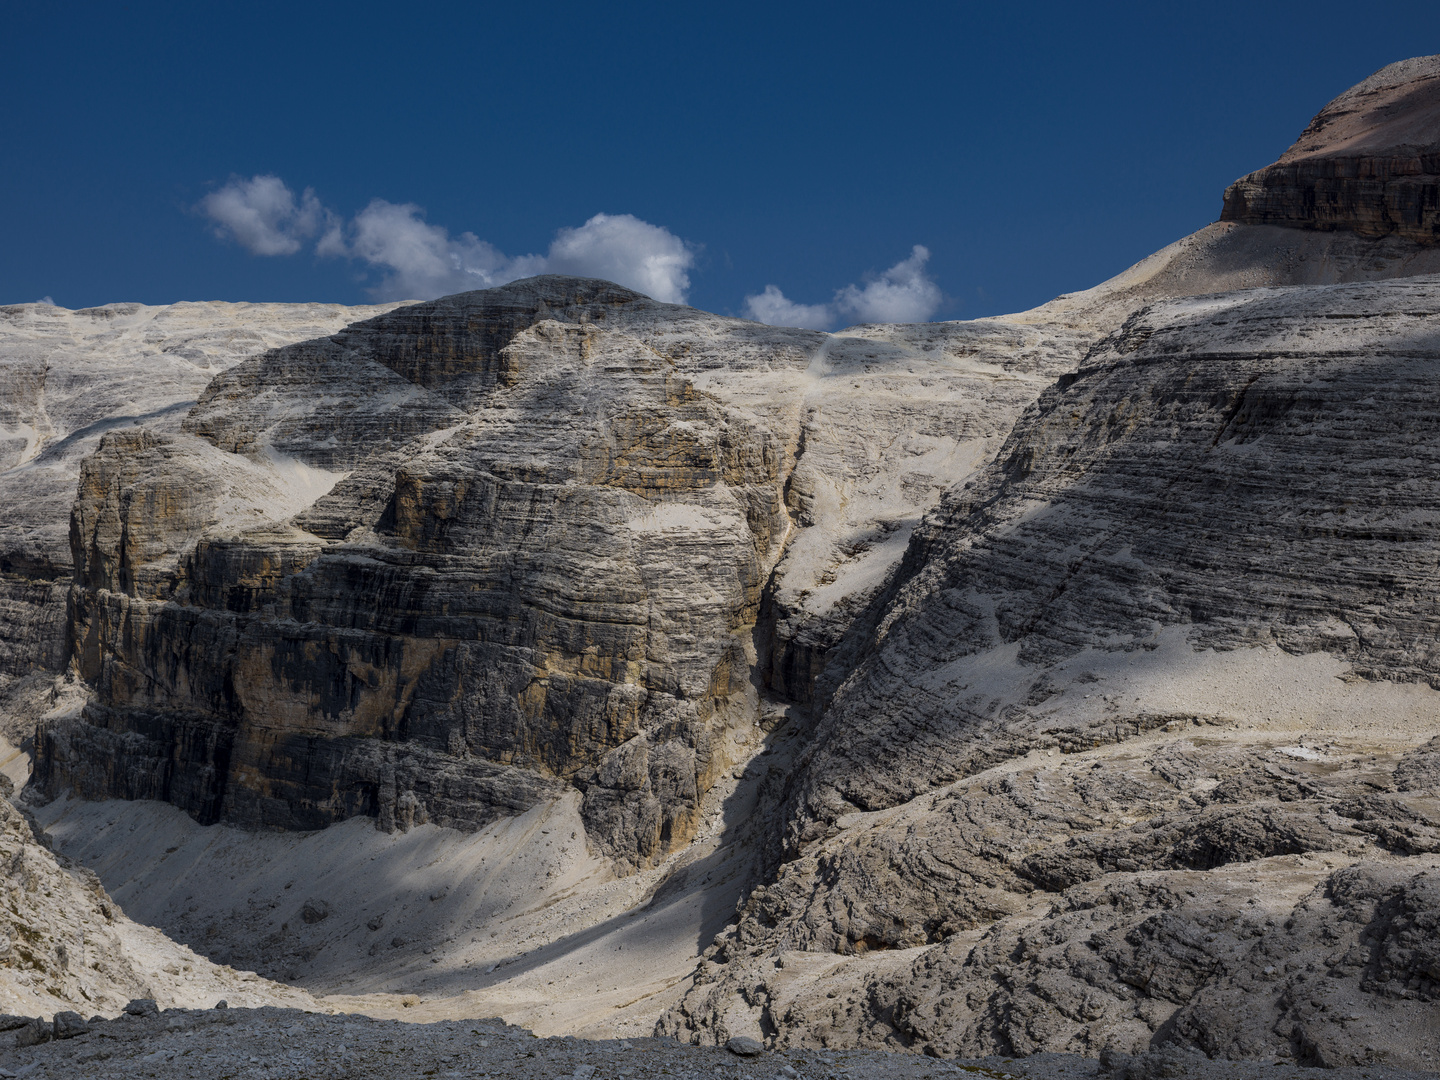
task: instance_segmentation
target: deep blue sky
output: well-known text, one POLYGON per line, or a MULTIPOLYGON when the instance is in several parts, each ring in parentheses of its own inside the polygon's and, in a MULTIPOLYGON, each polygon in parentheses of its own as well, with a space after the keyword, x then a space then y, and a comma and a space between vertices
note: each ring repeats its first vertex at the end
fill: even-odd
POLYGON ((557 227, 578 225, 597 212, 631 213, 702 246, 689 301, 712 311, 739 313, 744 296, 774 282, 794 300, 812 303, 927 244, 932 275, 948 297, 937 317, 970 317, 1023 308, 1097 282, 1217 217, 1226 183, 1277 158, 1325 101, 1391 60, 1440 51, 1440 6, 1435 0, 1184 4, 811 3, 637 4, 348 3, 6 5, 1 53, 0 303, 49 297, 69 308, 123 300, 366 300, 359 265, 310 254, 266 259, 217 240, 192 207, 231 176, 273 173, 348 217, 374 197, 423 205, 430 222, 477 235, 512 255, 545 251, 557 227))

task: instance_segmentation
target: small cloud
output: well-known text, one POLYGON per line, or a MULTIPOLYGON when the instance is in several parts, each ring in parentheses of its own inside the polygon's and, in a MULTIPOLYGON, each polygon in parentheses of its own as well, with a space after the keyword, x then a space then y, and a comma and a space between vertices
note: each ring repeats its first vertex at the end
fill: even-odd
POLYGON ((788 299, 778 287, 768 284, 763 292, 745 297, 746 312, 751 319, 768 324, 827 330, 842 318, 858 322, 885 322, 900 323, 928 321, 939 308, 943 298, 939 287, 924 272, 930 253, 924 246, 915 244, 909 257, 860 286, 852 284, 837 291, 831 304, 801 305, 788 299))
POLYGON ((375 198, 354 218, 349 230, 352 239, 347 243, 338 228, 327 232, 316 247, 319 255, 341 255, 361 260, 387 272, 381 284, 371 291, 380 299, 429 299, 451 293, 487 288, 536 272, 525 259, 509 259, 495 247, 468 232, 452 239, 445 228, 424 222, 422 209, 414 204, 397 204, 375 198))
POLYGON ((829 305, 805 305, 790 301, 776 285, 766 285, 762 293, 745 297, 745 308, 748 319, 774 326, 785 326, 821 330, 828 329, 836 319, 829 305))
POLYGON ((907 323, 928 321, 938 309, 942 301, 941 289, 923 272, 931 253, 923 245, 915 245, 909 258, 888 269, 862 287, 850 285, 836 293, 836 307, 841 314, 865 322, 907 323))
POLYGON ((325 227, 334 227, 334 215, 321 204, 312 189, 307 187, 297 202, 293 191, 278 177, 271 175, 257 175, 247 180, 237 177, 200 201, 198 209, 215 223, 215 234, 222 239, 233 239, 252 254, 271 256, 296 254, 305 240, 325 227))
POLYGON ((688 272, 694 265, 695 251, 682 240, 662 227, 647 223, 629 214, 611 215, 599 213, 577 228, 563 228, 558 231, 545 260, 546 272, 603 278, 634 289, 662 302, 684 303, 690 283, 688 272))
POLYGON ((36 303, 52 306, 58 306, 50 295, 46 295, 39 299, 36 303))
POLYGON ((420 206, 375 198, 347 224, 320 203, 308 187, 299 199, 278 176, 260 175, 246 180, 237 178, 201 201, 199 209, 216 224, 216 236, 234 240, 256 255, 294 255, 309 238, 319 235, 313 250, 319 256, 355 259, 385 272, 381 284, 370 290, 377 299, 429 299, 445 294, 490 287, 535 274, 558 273, 606 278, 665 302, 684 303, 690 283, 688 273, 695 261, 695 248, 665 229, 628 214, 597 214, 580 226, 558 229, 547 254, 510 257, 469 231, 453 236, 442 226, 428 223, 420 206))

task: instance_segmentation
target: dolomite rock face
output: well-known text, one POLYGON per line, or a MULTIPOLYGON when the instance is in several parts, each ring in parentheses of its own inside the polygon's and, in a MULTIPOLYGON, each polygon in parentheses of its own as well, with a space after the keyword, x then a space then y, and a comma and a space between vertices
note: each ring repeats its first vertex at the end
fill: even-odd
MULTIPOLYGON (((879 808, 921 790, 937 773, 923 763, 952 730, 966 732, 1014 705, 1005 724, 1033 746, 1035 709, 1052 692, 1039 673, 1088 648, 1136 648, 1166 626, 1185 624, 1197 646, 1225 649, 1270 642, 1291 653, 1325 651, 1350 663, 1359 677, 1436 683, 1440 662, 1434 643, 1438 612, 1425 585, 1437 545, 1437 499, 1427 433, 1440 422, 1428 388, 1440 362, 1440 282, 1425 278, 1379 284, 1250 292, 1160 304, 1134 317, 1084 368, 1045 391, 983 475, 949 492, 918 536, 870 642, 856 637, 858 669, 837 668, 831 678, 846 681, 821 726, 840 739, 831 750, 823 734, 809 771, 804 802, 823 819, 840 807, 879 808), (936 691, 970 682, 968 658, 1008 646, 1018 673, 1035 672, 1023 700, 999 702, 936 691), (831 754, 846 779, 829 782, 831 754)), ((1049 737, 1082 745, 1098 736, 1055 730, 1049 737)))
POLYGON ((950 1053, 1139 1052, 1175 1040, 1221 1056, 1275 1056, 1316 1063, 1425 1062, 1435 995, 1419 927, 1431 920, 1438 817, 1434 755, 1437 610, 1427 585, 1440 543, 1430 430, 1440 423, 1429 388, 1440 364, 1440 280, 1420 278, 1379 284, 1264 290, 1159 303, 1141 312, 1029 408, 991 466, 947 494, 919 528, 894 579, 832 653, 815 695, 824 708, 775 828, 785 836, 772 881, 753 892, 662 1029, 707 1042, 756 1023, 780 1044, 893 1045, 950 1053), (886 957, 913 947, 927 950, 916 960, 886 957))
POLYGON ((919 515, 997 446, 1010 422, 1057 372, 1073 366, 1087 335, 1007 326, 861 329, 839 336, 765 327, 657 303, 605 282, 546 277, 397 310, 324 339, 267 352, 215 378, 175 434, 109 434, 83 468, 70 531, 76 577, 70 619, 78 674, 97 691, 85 714, 46 725, 36 779, 45 791, 170 800, 200 820, 306 829, 365 813, 388 829, 425 821, 471 829, 579 786, 591 839, 623 865, 649 864, 695 832, 700 797, 753 733, 762 693, 806 694, 811 674, 899 557, 919 515))
POLYGON ((1390 65, 1328 104, 1311 122, 1295 144, 1275 164, 1240 179, 1226 191, 1221 220, 1321 230, 1348 230, 1364 237, 1398 236, 1424 245, 1440 244, 1440 56, 1415 58, 1390 65))
POLYGON ((661 1024, 709 1043, 746 1018, 740 999, 759 1009, 778 1046, 901 1046, 949 1055, 1060 1053, 1136 1055, 1173 1041, 1222 1058, 1285 1058, 1330 1066, 1376 1061, 1422 1067, 1434 1047, 1433 892, 1440 879, 1435 742, 1412 751, 1376 753, 1336 747, 1288 747, 1201 728, 1196 734, 1150 742, 1121 754, 1018 763, 917 801, 879 827, 828 843, 751 900, 736 934, 705 964, 683 1006, 661 1024), (921 945, 939 942, 917 954, 873 952, 837 973, 835 958, 787 951, 921 945), (915 882, 949 886, 931 896, 924 922, 915 882), (794 887, 806 877, 834 884, 818 893, 794 887))
POLYGON ((213 376, 253 352, 339 330, 348 323, 394 306, 358 308, 317 304, 180 303, 163 307, 119 303, 75 312, 41 303, 0 307, 0 500, 6 511, 0 518, 0 725, 28 727, 39 714, 36 704, 69 661, 65 607, 72 571, 68 526, 82 460, 95 449, 105 432, 142 424, 153 432, 173 432, 213 376))

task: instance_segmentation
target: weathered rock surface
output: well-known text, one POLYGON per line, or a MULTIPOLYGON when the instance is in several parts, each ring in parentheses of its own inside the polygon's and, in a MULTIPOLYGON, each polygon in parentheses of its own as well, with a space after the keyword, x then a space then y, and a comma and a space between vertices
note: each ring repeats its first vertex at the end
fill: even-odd
POLYGON ((1440 55, 1405 60, 1384 68, 1326 105, 1278 162, 1238 180, 1226 192, 1221 220, 1319 230, 1347 230, 1365 237, 1397 236, 1425 245, 1440 243, 1440 55))
POLYGON ((778 1041, 926 1047, 942 1053, 1136 1052, 1174 1041, 1223 1056, 1271 1056, 1315 1063, 1386 1061, 1424 1067, 1433 1017, 1423 949, 1378 968, 1393 910, 1422 920, 1437 848, 1433 745, 1437 619, 1426 584, 1440 546, 1427 431, 1437 420, 1428 388, 1440 363, 1440 280, 1423 278, 1388 283, 1258 291, 1153 304, 1035 402, 987 470, 949 492, 917 531, 896 577, 835 651, 818 687, 825 709, 790 787, 782 865, 749 900, 665 1028, 706 1042, 754 1024, 778 1041), (1360 1002, 1353 1027, 1334 1030, 1325 1019, 1338 1000, 1360 1002), (1325 734, 1344 742, 1341 755, 1277 743, 1325 734), (1029 762, 1043 748, 1080 756, 1080 764, 1037 769, 1029 762), (1316 970, 1353 981, 1333 997, 1308 986, 1316 970), (858 957, 827 978, 816 974, 820 955, 858 957), (915 947, 926 950, 909 964, 871 957, 915 947), (1339 943, 1372 951, 1348 967, 1339 943), (1205 732, 1175 745, 1163 737, 1186 728, 1205 732), (1264 921, 1295 930, 1282 947, 1264 921))
POLYGON ((75 312, 45 304, 0 306, 0 500, 7 512, 0 516, 0 724, 31 726, 45 706, 50 682, 69 662, 65 606, 72 570, 68 527, 81 463, 106 432, 141 425, 154 432, 178 431, 180 421, 214 375, 253 352, 334 331, 355 320, 390 307, 359 308, 314 304, 180 303, 163 307, 119 303, 75 312))
POLYGON ((762 684, 804 695, 812 668, 899 557, 912 525, 954 474, 975 467, 1051 375, 1073 365, 1084 335, 1005 327, 942 327, 913 342, 891 332, 842 336, 769 328, 656 303, 607 283, 545 278, 398 310, 325 339, 269 352, 215 378, 176 435, 111 434, 84 466, 72 522, 75 575, 71 626, 78 672, 98 693, 83 717, 48 724, 38 767, 44 790, 167 799, 204 821, 309 828, 365 813, 388 828, 426 821, 472 829, 580 786, 588 832, 606 853, 637 866, 652 862, 695 833, 700 797, 752 736, 762 684))
POLYGON ((1440 848, 1440 791, 1430 778, 1421 789, 1405 779, 1438 745, 1407 751, 1285 746, 1202 725, 1195 735, 1001 766, 841 832, 783 868, 777 882, 752 894, 735 931, 720 938, 685 1001, 662 1024, 663 1030, 721 1042, 734 1024, 773 1032, 776 1045, 885 1046, 962 1056, 1048 1052, 1136 1055, 1173 1042, 1221 1058, 1280 1058, 1330 1066, 1372 1061, 1426 1068, 1437 1056, 1429 931, 1440 848), (835 951, 857 958, 837 968, 835 951))

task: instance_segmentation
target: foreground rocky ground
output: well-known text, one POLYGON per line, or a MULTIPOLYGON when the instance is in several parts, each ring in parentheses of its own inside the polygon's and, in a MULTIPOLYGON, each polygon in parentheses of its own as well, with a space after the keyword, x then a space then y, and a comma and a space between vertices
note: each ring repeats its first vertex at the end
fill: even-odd
POLYGON ((1025 1059, 990 1058, 948 1061, 927 1056, 813 1049, 767 1052, 741 1045, 734 1049, 686 1047, 667 1039, 586 1041, 573 1038, 541 1039, 495 1019, 422 1024, 264 1008, 169 1011, 146 1017, 123 1015, 115 1021, 93 1023, 83 1035, 11 1049, 23 1026, 0 1036, 0 1077, 77 1078, 143 1077, 276 1080, 328 1080, 332 1078, 499 1077, 589 1080, 714 1077, 723 1080, 928 1080, 968 1076, 1032 1078, 1036 1080, 1144 1080, 1151 1077, 1188 1077, 1197 1080, 1405 1080, 1430 1075, 1378 1067, 1319 1070, 1265 1063, 1212 1062, 1200 1055, 1181 1051, 1097 1060, 1050 1053, 1025 1059))

